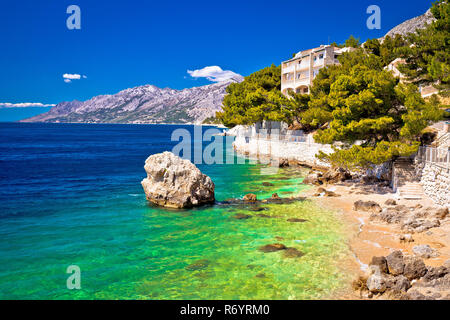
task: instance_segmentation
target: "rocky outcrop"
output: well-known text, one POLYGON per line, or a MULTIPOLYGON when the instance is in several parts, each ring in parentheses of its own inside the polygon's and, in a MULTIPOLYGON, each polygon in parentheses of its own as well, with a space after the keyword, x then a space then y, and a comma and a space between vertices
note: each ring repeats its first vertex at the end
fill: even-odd
POLYGON ((215 186, 211 179, 200 171, 197 167, 188 160, 184 160, 170 152, 161 153, 153 155, 147 158, 144 167, 147 173, 147 178, 143 179, 141 183, 143 187, 148 201, 161 206, 173 208, 187 208, 208 203, 214 203, 215 199, 214 190, 215 186))
POLYGON ((314 172, 309 174, 303 179, 302 183, 304 184, 308 184, 319 185, 323 184, 323 183, 320 178, 322 177, 322 174, 318 172, 314 172))
POLYGON ((369 265, 368 272, 365 276, 361 276, 358 280, 354 282, 354 288, 358 290, 368 298, 387 299, 417 300, 434 299, 448 299, 448 293, 450 289, 450 269, 447 261, 443 266, 437 267, 427 267, 420 258, 412 256, 404 256, 401 251, 395 251, 386 257, 374 257, 369 265))
MULTIPOLYGON (((424 208, 420 205, 412 207, 408 207, 404 205, 399 205, 395 206, 390 206, 374 212, 370 216, 370 221, 379 221, 391 224, 398 224, 402 230, 411 233, 420 233, 439 226, 441 225, 441 221, 444 221, 449 218, 448 212, 448 208, 430 207, 424 208)), ((358 202, 358 206, 365 205, 360 209, 367 212, 369 207, 368 202, 367 202, 358 202)), ((414 240, 405 238, 400 240, 407 242, 411 242, 414 240)))
POLYGON ((332 184, 342 182, 347 180, 352 179, 352 175, 346 170, 342 168, 332 168, 330 169, 324 173, 321 179, 323 183, 327 183, 332 184))
POLYGON ((346 170, 341 168, 331 168, 324 172, 318 171, 311 171, 304 179, 302 183, 307 184, 319 185, 326 184, 334 184, 342 182, 347 180, 352 179, 352 175, 346 170))
POLYGON ((407 34, 415 32, 417 29, 421 29, 425 27, 425 25, 430 23, 434 21, 435 19, 430 9, 426 12, 426 13, 422 15, 408 20, 395 27, 388 32, 382 39, 383 39, 387 36, 393 37, 397 34, 399 34, 403 36, 407 35, 407 34))

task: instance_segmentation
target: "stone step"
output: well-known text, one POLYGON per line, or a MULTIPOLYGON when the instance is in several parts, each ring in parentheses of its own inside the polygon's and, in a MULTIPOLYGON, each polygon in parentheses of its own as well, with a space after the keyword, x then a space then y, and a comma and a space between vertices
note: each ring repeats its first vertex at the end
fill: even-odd
POLYGON ((422 187, 418 181, 413 160, 409 158, 399 158, 394 164, 394 170, 397 188, 396 195, 398 199, 422 199, 424 196, 424 192, 422 187))
POLYGON ((406 188, 400 187, 399 186, 399 190, 402 192, 407 192, 405 191, 414 192, 423 192, 423 189, 421 188, 405 187, 406 188))
POLYGON ((415 182, 405 181, 403 185, 400 181, 397 190, 397 194, 399 198, 408 199, 422 199, 424 196, 424 192, 422 187, 420 183, 415 182))
POLYGON ((422 199, 423 197, 422 195, 410 194, 400 194, 400 198, 405 199, 411 200, 415 200, 422 199))

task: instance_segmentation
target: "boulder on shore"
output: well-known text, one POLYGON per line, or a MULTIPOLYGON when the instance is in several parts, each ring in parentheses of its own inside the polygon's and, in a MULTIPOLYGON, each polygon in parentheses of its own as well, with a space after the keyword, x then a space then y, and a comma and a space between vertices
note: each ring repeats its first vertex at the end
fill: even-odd
POLYGON ((432 257, 437 257, 439 254, 433 249, 428 245, 417 245, 412 248, 414 254, 422 258, 428 259, 432 257))
POLYGON ((325 172, 321 180, 326 183, 331 184, 342 182, 347 180, 352 179, 352 175, 346 170, 342 168, 336 167, 338 168, 332 168, 325 172))
POLYGON ((355 202, 354 203, 353 210, 357 211, 361 211, 377 212, 377 213, 382 211, 382 210, 379 204, 373 201, 365 201, 359 200, 355 202))
POLYGON ((313 172, 315 173, 311 173, 304 178, 302 182, 304 184, 322 185, 322 181, 320 179, 322 175, 322 174, 318 172, 313 172))
POLYGON ((215 199, 214 191, 215 186, 211 179, 200 171, 193 163, 188 160, 183 159, 170 152, 163 152, 163 153, 152 155, 146 159, 144 168, 147 173, 147 177, 141 181, 147 200, 160 206, 172 208, 187 208, 208 203, 214 203, 215 199))
POLYGON ((289 167, 289 160, 284 158, 280 159, 279 160, 279 168, 282 168, 289 167))

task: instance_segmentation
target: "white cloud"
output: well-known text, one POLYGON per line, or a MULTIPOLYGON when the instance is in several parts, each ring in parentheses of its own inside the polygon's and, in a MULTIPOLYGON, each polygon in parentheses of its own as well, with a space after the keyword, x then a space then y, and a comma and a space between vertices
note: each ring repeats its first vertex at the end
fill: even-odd
POLYGON ((0 108, 17 108, 36 107, 51 107, 55 106, 55 104, 51 104, 35 103, 25 102, 27 103, 4 103, 0 102, 0 108))
POLYGON ((76 79, 80 79, 81 77, 81 75, 77 74, 67 74, 67 73, 63 75, 63 78, 68 79, 74 80, 76 79))
POLYGON ((228 70, 222 70, 222 68, 218 66, 208 66, 201 69, 190 71, 192 70, 187 70, 187 72, 191 77, 198 78, 206 78, 213 82, 218 82, 225 81, 231 79, 238 80, 236 81, 240 81, 244 78, 242 76, 232 71, 228 70))
POLYGON ((74 74, 66 74, 68 73, 64 74, 63 75, 64 82, 69 83, 73 82, 71 81, 74 80, 80 80, 81 78, 86 79, 87 77, 86 75, 74 74))

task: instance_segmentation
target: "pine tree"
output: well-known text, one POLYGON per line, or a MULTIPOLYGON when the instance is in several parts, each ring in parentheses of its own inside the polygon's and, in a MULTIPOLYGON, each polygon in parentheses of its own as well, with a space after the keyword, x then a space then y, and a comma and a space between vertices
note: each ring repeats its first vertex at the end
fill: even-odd
POLYGON ((288 102, 281 92, 281 67, 273 65, 256 72, 245 78, 243 82, 230 84, 226 89, 227 93, 223 101, 223 112, 216 112, 216 117, 225 125, 229 127, 241 124, 252 124, 263 120, 278 121, 290 121, 292 118, 292 114, 286 106, 288 102))
POLYGON ((436 20, 423 29, 420 29, 408 36, 409 45, 402 48, 398 51, 406 60, 406 64, 399 66, 400 71, 406 75, 412 83, 427 85, 433 84, 440 90, 442 95, 448 96, 450 93, 450 5, 447 0, 440 0, 433 4, 431 10, 436 20))
POLYGON ((332 144, 337 142, 341 145, 330 155, 320 154, 321 158, 339 166, 348 168, 365 167, 375 164, 380 164, 397 156, 407 156, 417 151, 422 130, 431 123, 440 119, 442 114, 437 103, 426 103, 421 97, 417 87, 412 84, 402 84, 389 72, 383 69, 383 63, 382 58, 358 48, 356 51, 344 54, 340 59, 341 65, 329 67, 320 72, 314 82, 308 109, 302 115, 302 122, 309 122, 311 126, 319 127, 328 122, 327 128, 317 130, 315 137, 316 142, 332 144))

